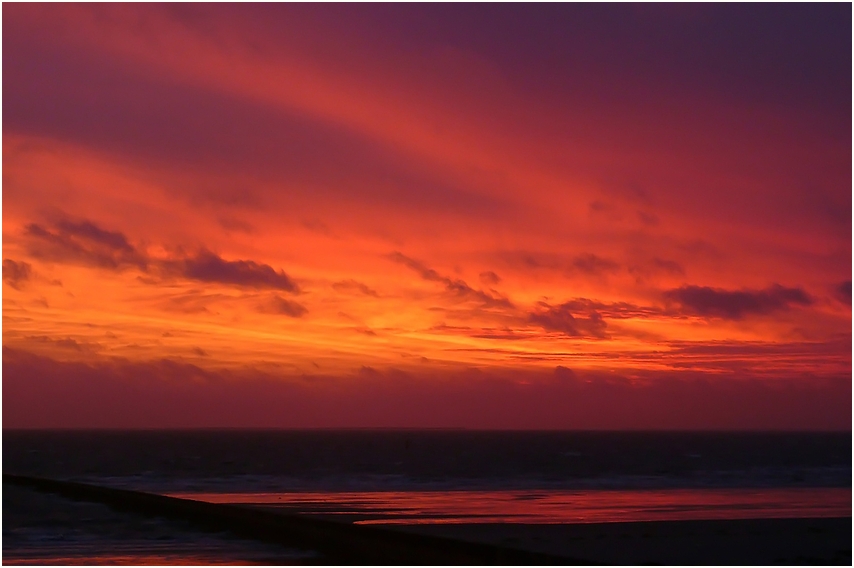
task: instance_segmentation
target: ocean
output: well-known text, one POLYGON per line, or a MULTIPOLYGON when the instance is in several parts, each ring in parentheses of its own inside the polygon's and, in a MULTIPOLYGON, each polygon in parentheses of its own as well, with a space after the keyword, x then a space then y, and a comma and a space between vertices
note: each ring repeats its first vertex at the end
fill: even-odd
MULTIPOLYGON (((565 432, 519 432, 448 430, 352 430, 274 431, 202 430, 194 431, 3 431, 3 472, 77 481, 221 503, 242 503, 364 524, 399 525, 499 523, 546 524, 722 519, 851 517, 852 437, 850 433, 565 432)), ((40 537, 38 519, 29 516, 24 533, 8 522, 24 504, 10 502, 4 495, 3 561, 31 558, 40 537)), ((244 553, 234 556, 240 562, 269 558, 269 553, 231 543, 244 553)), ((81 546, 77 541, 65 544, 60 540, 56 554, 68 563, 67 549, 81 546)), ((209 558, 232 558, 208 542, 209 558)), ((169 551, 193 541, 190 537, 173 542, 169 551)), ((90 559, 85 548, 79 559, 90 559)))

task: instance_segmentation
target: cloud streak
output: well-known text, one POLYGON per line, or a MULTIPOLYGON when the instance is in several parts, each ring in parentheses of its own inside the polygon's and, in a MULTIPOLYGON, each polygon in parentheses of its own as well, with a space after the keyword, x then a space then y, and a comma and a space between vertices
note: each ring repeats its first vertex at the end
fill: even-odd
POLYGON ((570 255, 539 251, 517 250, 515 251, 501 251, 496 255, 502 262, 511 267, 526 270, 542 270, 559 272, 567 276, 583 275, 590 277, 601 277, 615 274, 621 271, 622 265, 613 259, 588 252, 570 255))
POLYGON ((441 275, 435 270, 425 265, 421 262, 396 251, 388 255, 389 260, 401 264, 415 271, 424 280, 443 284, 448 295, 463 301, 472 301, 480 303, 485 307, 502 308, 514 308, 513 304, 510 300, 495 293, 490 293, 474 289, 461 279, 454 279, 441 275))
POLYGON ((377 292, 365 284, 351 279, 352 280, 346 280, 333 283, 332 286, 336 291, 356 291, 364 295, 372 297, 377 297, 379 296, 377 292))
POLYGON ((25 227, 25 235, 28 239, 29 253, 34 257, 57 262, 70 262, 116 270, 134 267, 144 271, 148 269, 148 260, 145 255, 130 244, 125 236, 118 232, 107 231, 88 221, 76 222, 62 220, 51 230, 33 222, 25 227))
POLYGON ((268 302, 261 305, 260 310, 263 313, 269 313, 283 315, 294 318, 299 318, 306 314, 308 311, 305 307, 298 303, 281 297, 277 295, 273 295, 268 302))

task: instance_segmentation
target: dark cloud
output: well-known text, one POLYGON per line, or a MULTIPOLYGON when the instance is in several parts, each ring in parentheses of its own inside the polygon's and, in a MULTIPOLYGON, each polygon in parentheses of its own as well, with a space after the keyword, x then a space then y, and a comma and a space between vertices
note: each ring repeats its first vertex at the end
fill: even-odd
POLYGON ((25 227, 24 234, 28 241, 28 250, 34 257, 61 262, 75 262, 103 268, 120 269, 135 267, 146 270, 148 266, 148 260, 145 254, 130 244, 126 236, 119 232, 107 231, 88 221, 75 222, 67 220, 61 220, 51 230, 33 222, 25 227))
POLYGON ((66 234, 73 235, 95 242, 100 243, 113 250, 120 251, 130 254, 135 254, 136 250, 129 242, 126 236, 119 232, 109 231, 102 229, 91 222, 86 220, 75 222, 66 219, 58 222, 56 226, 62 232, 66 234))
MULTIPOLYGON (((853 305, 852 304, 852 280, 848 280, 841 283, 835 287, 834 292, 837 299, 849 306, 853 305)), ((5 262, 4 267, 5 269, 5 262)))
POLYGON ((456 335, 462 335, 475 338, 486 339, 509 340, 518 340, 530 337, 524 334, 520 334, 508 327, 498 328, 459 326, 440 324, 430 328, 431 331, 445 332, 456 335))
POLYGON ((762 315, 777 311, 790 309, 794 306, 807 306, 814 302, 802 288, 789 288, 776 284, 762 290, 741 290, 735 291, 699 286, 685 286, 664 292, 665 300, 677 303, 688 313, 701 316, 737 320, 749 315, 762 315))
POLYGON ((263 313, 279 314, 297 318, 301 317, 309 311, 303 306, 296 302, 282 298, 277 295, 273 295, 271 299, 258 309, 263 313))
POLYGON ((526 252, 521 252, 517 253, 511 253, 506 256, 511 265, 521 265, 528 268, 539 269, 543 268, 550 269, 557 269, 561 268, 561 264, 559 260, 550 255, 545 255, 526 252))
POLYGON ((441 275, 433 269, 416 260, 406 256, 399 252, 393 252, 387 256, 393 261, 406 266, 418 273, 422 279, 443 284, 450 295, 465 301, 477 301, 488 307, 495 307, 512 308, 513 304, 506 298, 471 288, 467 283, 459 279, 454 279, 441 275))
POLYGON ((258 289, 275 289, 295 293, 299 291, 297 284, 281 270, 277 271, 268 265, 248 260, 227 261, 209 250, 203 249, 195 255, 174 263, 181 275, 189 279, 205 282, 229 284, 258 289))
POLYGON ((528 321, 541 327, 547 331, 557 331, 573 337, 586 337, 607 338, 605 331, 607 324, 596 310, 588 309, 586 314, 581 314, 577 312, 579 306, 571 302, 556 306, 552 306, 544 302, 538 302, 539 309, 528 314, 528 321))
MULTIPOLYGON (((659 317, 666 315, 672 317, 685 317, 677 313, 668 312, 659 307, 638 305, 626 302, 607 303, 585 298, 575 298, 554 306, 546 302, 538 302, 531 310, 514 309, 501 313, 498 319, 499 327, 450 326, 444 323, 430 329, 436 331, 444 331, 476 338, 508 340, 520 340, 529 339, 537 335, 530 329, 531 323, 548 332, 559 332, 572 337, 583 337, 608 338, 607 327, 607 320, 636 319, 645 319, 659 317)), ((457 320, 477 320, 483 314, 435 307, 430 311, 443 312, 457 320)))
POLYGON ((610 259, 591 253, 584 253, 570 257, 548 253, 544 253, 528 251, 505 251, 498 254, 501 259, 509 265, 529 269, 538 269, 553 270, 571 274, 580 272, 590 275, 600 275, 619 270, 620 264, 610 259))
POLYGON ((30 335, 24 337, 27 341, 45 344, 49 344, 57 347, 82 353, 93 353, 102 349, 101 344, 94 342, 83 342, 70 338, 58 338, 41 335, 34 336, 30 335))
POLYGON ((672 260, 662 259, 657 257, 652 259, 649 265, 659 271, 675 275, 685 275, 685 268, 678 262, 672 260))
POLYGON ((604 317, 610 319, 648 318, 662 315, 663 311, 659 308, 647 306, 641 306, 625 302, 606 303, 584 298, 576 298, 565 302, 561 305, 564 309, 576 313, 591 313, 595 312, 604 317))
POLYGON ((2 265, 2 280, 18 291, 24 283, 30 280, 32 273, 32 269, 30 264, 22 261, 15 261, 11 259, 4 259, 2 265))
MULTIPOLYGON (((117 270, 135 267, 146 272, 152 272, 181 277, 202 282, 226 284, 258 289, 272 289, 295 293, 299 292, 299 287, 284 271, 250 260, 227 260, 204 248, 193 254, 188 255, 181 253, 168 260, 153 259, 132 245, 123 233, 105 230, 88 220, 77 222, 62 219, 50 229, 34 223, 27 225, 24 232, 29 250, 33 256, 59 262, 77 262, 86 265, 117 270)), ((146 283, 155 284, 157 280, 147 279, 146 283)))
POLYGON ((252 234, 256 231, 251 224, 235 217, 223 216, 218 219, 220 226, 231 232, 240 232, 248 234, 252 234))
POLYGON ((655 257, 650 260, 633 264, 628 267, 629 273, 634 275, 640 284, 646 278, 662 274, 672 276, 685 276, 685 268, 677 261, 655 257))
POLYGON ((611 260, 589 253, 579 255, 572 259, 571 263, 572 267, 589 274, 595 274, 617 270, 619 268, 619 264, 611 260))
POLYGON ((488 330, 474 331, 473 333, 469 333, 469 336, 474 338, 507 341, 511 341, 528 339, 528 336, 520 334, 508 329, 503 329, 501 330, 488 330))
POLYGON ((333 289, 340 291, 357 291, 365 295, 374 297, 378 297, 378 293, 366 285, 355 280, 344 280, 332 284, 333 289))
POLYGON ((493 271, 487 271, 480 273, 479 278, 482 283, 488 285, 495 285, 501 282, 501 278, 493 271))
MULTIPOLYGON (((162 304, 162 308, 168 311, 188 314, 207 313, 211 313, 209 307, 218 302, 228 298, 221 294, 207 294, 200 290, 196 289, 192 289, 168 297, 162 304)), ((150 283, 157 286, 160 281, 154 281, 150 283)))
POLYGON ((431 281, 443 281, 445 280, 439 273, 432 269, 427 267, 422 263, 416 260, 406 256, 399 252, 395 251, 388 255, 388 258, 397 263, 405 265, 418 273, 423 279, 431 281))

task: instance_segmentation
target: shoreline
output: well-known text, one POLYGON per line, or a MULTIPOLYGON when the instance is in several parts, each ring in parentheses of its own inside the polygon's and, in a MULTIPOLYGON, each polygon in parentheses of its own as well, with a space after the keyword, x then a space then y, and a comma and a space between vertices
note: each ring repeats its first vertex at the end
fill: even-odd
POLYGON ((197 528, 214 531, 227 531, 237 536, 280 546, 318 552, 320 556, 310 564, 353 564, 370 565, 389 564, 412 565, 421 564, 444 565, 585 565, 593 563, 573 557, 559 556, 502 546, 431 535, 404 533, 377 527, 368 527, 316 518, 309 515, 296 515, 225 504, 215 504, 135 491, 79 483, 3 473, 3 482, 71 499, 105 504, 115 510, 149 516, 188 521, 197 528))
POLYGON ((353 519, 309 511, 285 510, 261 506, 217 504, 70 482, 3 474, 3 482, 71 499, 106 504, 114 510, 133 513, 140 516, 181 519, 202 530, 227 531, 242 538, 280 546, 317 551, 321 556, 295 563, 366 564, 589 564, 704 564, 733 565, 738 564, 851 565, 852 517, 637 521, 569 524, 501 523, 420 524, 412 525, 377 524, 368 526, 352 524, 353 519))

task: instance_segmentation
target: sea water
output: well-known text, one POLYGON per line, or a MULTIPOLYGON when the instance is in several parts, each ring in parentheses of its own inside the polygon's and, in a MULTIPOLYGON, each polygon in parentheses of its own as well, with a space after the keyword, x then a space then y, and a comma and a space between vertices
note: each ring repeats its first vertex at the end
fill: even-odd
MULTIPOLYGON (((3 471, 172 495, 214 502, 252 504, 366 524, 479 523, 579 523, 664 520, 851 516, 852 438, 850 433, 558 432, 507 432, 451 430, 196 431, 3 431, 3 471)), ((16 557, 7 544, 7 521, 4 525, 4 560, 16 557)))

